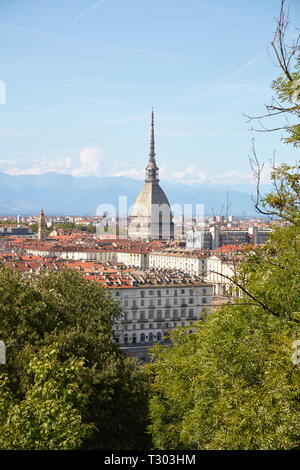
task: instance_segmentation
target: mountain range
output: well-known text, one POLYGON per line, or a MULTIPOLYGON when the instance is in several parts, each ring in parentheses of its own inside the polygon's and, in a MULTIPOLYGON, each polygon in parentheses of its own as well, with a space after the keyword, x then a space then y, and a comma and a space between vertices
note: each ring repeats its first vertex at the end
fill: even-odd
MULTIPOLYGON (((97 207, 101 204, 111 204, 118 210, 119 196, 127 196, 128 208, 132 205, 144 183, 142 181, 125 177, 79 177, 51 172, 38 175, 21 175, 13 176, 0 172, 0 214, 23 215, 38 214, 42 206, 46 215, 92 215, 96 213, 97 207)), ((250 192, 238 190, 228 186, 195 183, 189 184, 161 181, 160 183, 169 200, 170 204, 205 204, 205 216, 221 214, 225 215, 228 201, 229 214, 236 215, 255 215, 255 211, 250 192)))

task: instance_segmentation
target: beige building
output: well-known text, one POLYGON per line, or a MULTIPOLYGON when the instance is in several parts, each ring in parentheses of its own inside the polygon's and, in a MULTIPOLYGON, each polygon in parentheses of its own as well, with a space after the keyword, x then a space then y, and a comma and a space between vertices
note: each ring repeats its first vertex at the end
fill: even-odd
POLYGON ((127 266, 132 266, 140 268, 147 268, 149 265, 149 254, 142 251, 127 250, 117 251, 116 254, 116 261, 119 262, 123 263, 127 266))
POLYGON ((145 240, 156 239, 171 239, 174 235, 174 224, 169 202, 164 192, 160 186, 158 177, 159 169, 156 164, 154 145, 154 114, 152 110, 151 139, 149 158, 148 164, 146 170, 145 184, 137 197, 130 216, 130 221, 128 229, 128 236, 132 239, 141 239, 145 240))
POLYGON ((213 288, 211 284, 193 280, 189 277, 183 277, 176 279, 168 279, 168 273, 156 273, 151 283, 147 279, 144 272, 140 274, 140 280, 133 283, 132 287, 114 289, 113 294, 120 304, 123 314, 121 318, 114 324, 114 339, 121 345, 148 345, 158 341, 162 341, 169 331, 179 326, 192 327, 195 322, 201 320, 211 311, 213 288))
POLYGON ((231 260, 220 255, 213 255, 207 259, 207 270, 206 281, 214 286, 213 294, 217 296, 227 295, 231 295, 239 297, 241 294, 240 290, 238 289, 230 279, 235 277, 236 264, 231 260))
POLYGON ((149 253, 149 267, 159 269, 168 269, 177 270, 193 274, 202 277, 206 276, 207 272, 207 261, 208 257, 202 254, 198 253, 191 253, 187 251, 175 251, 173 252, 169 251, 164 252, 157 252, 149 253))
POLYGON ((32 247, 26 248, 26 252, 34 256, 48 257, 52 258, 56 258, 64 260, 73 260, 78 261, 82 260, 87 261, 95 261, 100 262, 113 261, 117 261, 116 251, 104 250, 96 250, 92 248, 68 247, 52 246, 46 247, 40 246, 42 247, 32 247))

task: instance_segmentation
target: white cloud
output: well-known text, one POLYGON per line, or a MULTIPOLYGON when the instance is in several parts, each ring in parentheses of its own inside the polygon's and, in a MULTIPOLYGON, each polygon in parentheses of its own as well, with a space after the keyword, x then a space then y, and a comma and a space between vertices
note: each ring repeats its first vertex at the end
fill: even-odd
POLYGON ((118 170, 116 169, 108 173, 108 176, 114 177, 118 177, 122 176, 137 179, 141 179, 143 178, 145 174, 144 169, 140 170, 139 170, 135 168, 127 168, 129 169, 118 170))
POLYGON ((0 164, 1 168, 2 166, 6 166, 17 163, 15 161, 5 160, 0 160, 0 164))
MULTIPOLYGON (((105 0, 98 0, 89 6, 89 7, 84 10, 83 10, 75 17, 68 23, 68 25, 72 25, 76 24, 82 19, 90 13, 99 6, 104 3, 105 0)), ((64 28, 65 27, 61 28, 64 29, 64 28)))
MULTIPOLYGON (((128 167, 126 163, 121 161, 109 169, 104 169, 104 160, 102 154, 101 149, 97 147, 86 147, 80 152, 80 164, 74 164, 73 160, 69 157, 60 157, 56 159, 48 159, 44 157, 36 161, 28 168, 11 167, 2 170, 11 175, 31 174, 36 175, 52 172, 63 174, 70 174, 76 177, 96 176, 117 177, 123 176, 140 180, 144 180, 145 176, 145 168, 128 167)), ((193 165, 189 165, 180 171, 172 171, 166 166, 162 166, 159 171, 159 179, 171 182, 178 182, 188 184, 196 183, 201 184, 205 183, 218 184, 254 184, 254 179, 251 169, 247 172, 242 172, 234 169, 230 169, 226 172, 208 172, 193 165)), ((270 183, 270 174, 273 163, 265 163, 260 180, 263 184, 270 183)), ((16 163, 6 160, 0 160, 0 166, 5 167, 16 163)))
MULTIPOLYGON (((254 184, 254 179, 251 171, 247 172, 240 172, 236 170, 231 170, 225 173, 208 173, 207 171, 198 169, 193 165, 189 165, 181 171, 171 171, 167 166, 162 166, 159 171, 159 176, 160 180, 166 180, 170 182, 178 182, 186 184, 198 183, 199 184, 207 183, 216 184, 254 184)), ((118 177, 121 176, 140 180, 144 180, 145 176, 145 169, 128 168, 124 162, 120 162, 109 171, 104 176, 118 177)), ((271 168, 264 168, 262 182, 268 182, 268 176, 271 168)))
POLYGON ((234 170, 230 170, 230 171, 220 174, 214 174, 210 175, 209 180, 210 183, 215 184, 242 184, 240 183, 253 184, 254 182, 254 178, 251 172, 247 172, 245 173, 234 170))
POLYGON ((246 70, 250 68, 259 60, 264 57, 265 57, 265 53, 261 54, 260 54, 251 59, 236 70, 220 79, 220 82, 224 81, 222 80, 227 80, 235 77, 239 75, 245 71, 246 70))
POLYGON ((11 167, 5 172, 11 175, 17 175, 28 174, 37 175, 49 172, 65 173, 69 173, 72 166, 72 160, 68 157, 60 157, 55 160, 49 161, 47 158, 43 157, 39 160, 35 160, 32 165, 32 166, 28 168, 11 167))
MULTIPOLYGON (((106 176, 114 177, 118 177, 122 176, 126 177, 140 180, 144 180, 145 176, 145 168, 138 169, 136 168, 129 168, 127 167, 125 162, 120 162, 112 168, 109 172, 107 172, 106 176)), ((166 166, 162 166, 159 170, 159 178, 162 179, 168 179, 169 173, 169 171, 166 166)))
POLYGON ((97 147, 87 147, 82 150, 80 155, 81 167, 73 169, 71 172, 72 175, 77 177, 84 176, 100 176, 101 174, 100 169, 101 171, 102 155, 101 150, 97 147))
POLYGON ((54 172, 62 174, 70 174, 76 177, 89 176, 101 176, 101 169, 102 155, 101 150, 97 147, 85 147, 80 154, 80 160, 81 164, 79 166, 75 166, 71 158, 63 156, 53 160, 53 159, 50 160, 45 157, 42 158, 33 162, 32 166, 28 168, 11 167, 6 170, 6 173, 13 175, 18 175, 27 174, 38 175, 50 172, 54 172))
POLYGON ((203 90, 201 88, 197 87, 190 89, 189 92, 193 94, 194 97, 200 98, 204 97, 208 97, 212 95, 218 95, 221 93, 223 97, 225 92, 234 93, 256 93, 262 91, 262 89, 256 85, 245 82, 236 82, 235 79, 241 75, 247 70, 252 67, 261 59, 265 57, 265 53, 256 56, 249 60, 238 68, 230 73, 222 77, 203 90))
MULTIPOLYGON (((243 172, 239 171, 233 169, 223 173, 209 173, 203 170, 199 171, 195 166, 191 165, 180 172, 172 172, 167 179, 188 184, 195 183, 201 184, 206 182, 212 184, 229 184, 233 185, 238 184, 255 184, 255 179, 253 174, 251 170, 247 172, 243 172)), ((261 184, 270 184, 270 173, 272 170, 272 164, 265 164, 261 174, 261 184)))
POLYGON ((144 169, 128 168, 126 162, 120 161, 112 167, 107 173, 106 171, 106 176, 113 177, 120 177, 122 176, 137 179, 143 179, 144 177, 144 169))
POLYGON ((207 175, 205 171, 200 171, 195 168, 195 166, 191 165, 184 170, 180 172, 172 172, 170 178, 171 179, 187 183, 202 183, 207 180, 207 175))

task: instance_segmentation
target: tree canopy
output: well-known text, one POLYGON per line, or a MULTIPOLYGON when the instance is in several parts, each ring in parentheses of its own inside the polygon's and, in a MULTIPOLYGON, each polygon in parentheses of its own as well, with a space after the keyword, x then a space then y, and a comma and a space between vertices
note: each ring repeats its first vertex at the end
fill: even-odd
POLYGON ((267 243, 256 250, 249 250, 240 266, 235 282, 244 288, 244 296, 232 305, 224 306, 210 314, 206 320, 198 324, 194 333, 190 334, 188 329, 179 329, 172 334, 170 348, 155 347, 154 351, 152 396, 150 403, 151 424, 150 428, 155 446, 160 449, 248 450, 295 449, 300 447, 299 419, 300 415, 300 404, 299 400, 300 380, 299 367, 292 362, 293 344, 300 335, 300 320, 299 303, 300 293, 299 224, 276 228, 267 243))
POLYGON ((37 356, 33 356, 29 364, 28 373, 33 375, 33 384, 27 391, 23 399, 16 399, 9 387, 9 379, 7 374, 1 374, 0 379, 0 420, 1 424, 0 449, 43 450, 53 449, 64 450, 79 448, 83 440, 91 435, 94 428, 93 424, 83 424, 82 419, 82 414, 85 410, 87 400, 79 386, 77 376, 83 372, 84 360, 70 359, 62 363, 58 358, 58 350, 53 347, 45 347, 40 350, 37 356))
MULTIPOLYGON (((7 345, 7 363, 5 371, 9 379, 5 386, 9 388, 12 398, 19 408, 19 415, 15 413, 15 404, 11 408, 22 424, 26 414, 27 404, 40 399, 34 391, 42 382, 36 382, 36 369, 31 369, 35 363, 32 358, 39 357, 44 348, 55 348, 55 368, 65 374, 72 360, 76 366, 76 374, 72 379, 85 398, 85 406, 74 409, 77 416, 80 412, 82 427, 93 425, 93 433, 82 436, 80 448, 111 449, 123 449, 142 448, 148 445, 148 437, 145 433, 147 417, 147 392, 148 376, 143 366, 137 367, 137 363, 121 352, 112 340, 112 326, 115 319, 120 313, 118 306, 106 290, 92 282, 88 282, 79 273, 66 270, 58 273, 48 272, 41 274, 33 281, 23 279, 20 274, 5 267, 0 267, 0 337, 7 345)), ((64 395, 57 401, 56 417, 60 419, 60 407, 64 402, 64 395)), ((36 448, 43 448, 44 440, 36 442, 36 448)), ((8 423, 5 429, 8 435, 13 432, 13 428, 8 429, 8 423)), ((52 388, 61 390, 59 382, 52 388)), ((60 445, 54 440, 53 445, 60 445)))

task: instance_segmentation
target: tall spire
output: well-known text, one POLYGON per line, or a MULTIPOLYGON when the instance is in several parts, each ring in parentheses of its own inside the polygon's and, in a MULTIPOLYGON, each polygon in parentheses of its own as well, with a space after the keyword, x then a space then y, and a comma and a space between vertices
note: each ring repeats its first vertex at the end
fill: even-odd
POLYGON ((146 168, 146 175, 145 182, 158 182, 158 168, 156 164, 155 157, 155 149, 154 128, 154 111, 152 107, 151 129, 150 148, 149 159, 148 164, 146 168))
POLYGON ((154 111, 152 107, 152 112, 151 129, 151 134, 150 147, 149 160, 155 162, 155 149, 154 132, 154 111))
POLYGON ((38 240, 41 241, 45 240, 47 236, 47 228, 43 210, 43 208, 42 207, 38 221, 38 240))

